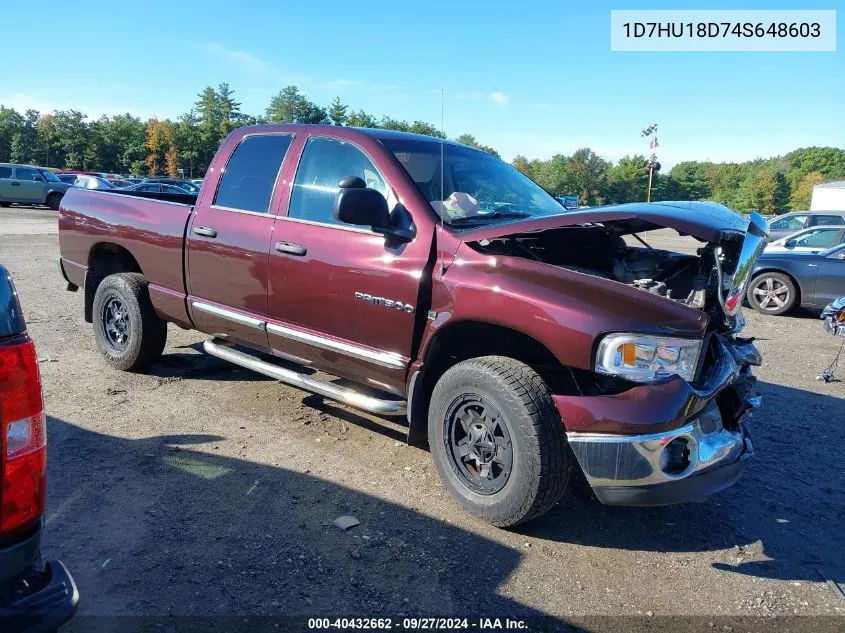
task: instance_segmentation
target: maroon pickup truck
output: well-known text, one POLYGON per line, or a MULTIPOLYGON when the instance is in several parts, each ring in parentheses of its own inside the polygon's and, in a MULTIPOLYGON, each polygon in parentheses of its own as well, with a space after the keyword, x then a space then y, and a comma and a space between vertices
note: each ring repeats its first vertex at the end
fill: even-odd
POLYGON ((570 212, 521 173, 491 155, 459 144, 408 133, 326 126, 285 125, 241 128, 232 133, 218 152, 197 197, 71 190, 62 201, 59 220, 62 272, 70 290, 84 289, 84 313, 106 362, 122 370, 140 370, 157 359, 165 346, 166 322, 208 333, 205 352, 304 389, 378 415, 407 415, 409 443, 428 442, 441 481, 466 509, 498 526, 511 526, 544 514, 565 494, 573 467, 580 467, 601 503, 624 505, 661 505, 699 499, 735 483, 753 449, 743 421, 760 404, 750 367, 761 362, 752 341, 737 337, 743 323, 740 307, 748 277, 768 233, 767 223, 755 213, 747 219, 718 204, 687 202, 622 205, 570 212), (696 256, 651 249, 639 233, 668 227, 702 242, 696 256), (316 381, 313 368, 344 380, 316 381))

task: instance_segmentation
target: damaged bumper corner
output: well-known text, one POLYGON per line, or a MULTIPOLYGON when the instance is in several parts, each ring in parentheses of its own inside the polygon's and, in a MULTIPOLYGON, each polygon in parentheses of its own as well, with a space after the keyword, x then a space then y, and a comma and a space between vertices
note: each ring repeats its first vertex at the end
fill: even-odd
POLYGON ((730 486, 738 480, 755 449, 743 422, 761 404, 749 366, 760 364, 760 355, 750 341, 736 342, 721 338, 714 344, 714 361, 704 387, 696 388, 678 378, 659 385, 643 385, 618 395, 572 397, 554 396, 566 426, 569 443, 587 479, 598 499, 604 504, 644 506, 673 504, 701 499, 730 486), (584 418, 590 416, 601 432, 586 431, 584 418), (575 416, 574 431, 567 422, 569 413, 575 416), (640 405, 631 410, 632 398, 640 405), (615 420, 608 416, 620 414, 615 420))

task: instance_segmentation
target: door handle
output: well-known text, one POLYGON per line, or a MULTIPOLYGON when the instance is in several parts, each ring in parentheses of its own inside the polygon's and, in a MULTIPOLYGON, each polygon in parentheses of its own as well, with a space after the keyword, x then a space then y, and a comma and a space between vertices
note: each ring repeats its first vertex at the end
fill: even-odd
POLYGON ((287 242, 280 241, 275 243, 275 250, 280 253, 288 254, 296 256, 304 256, 307 252, 307 248, 303 245, 287 242))
POLYGON ((193 229, 194 234, 211 238, 216 238, 218 233, 217 230, 211 227, 202 226, 198 226, 193 229))
POLYGON ((18 182, 13 182, 12 181, 11 186, 20 186, 20 183, 18 182))

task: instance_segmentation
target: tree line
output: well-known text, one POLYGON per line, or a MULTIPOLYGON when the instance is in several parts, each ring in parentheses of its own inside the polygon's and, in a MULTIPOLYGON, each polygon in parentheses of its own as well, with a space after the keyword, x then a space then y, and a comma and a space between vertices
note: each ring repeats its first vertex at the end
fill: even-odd
MULTIPOLYGON (((31 109, 21 113, 0 104, 0 162, 33 163, 49 167, 143 175, 203 176, 221 142, 236 127, 260 123, 313 123, 402 130, 444 138, 442 131, 425 121, 402 121, 386 115, 378 117, 362 109, 354 110, 337 97, 325 107, 313 102, 295 85, 287 86, 274 96, 260 117, 244 113, 227 82, 200 91, 192 108, 175 120, 152 118, 145 121, 128 113, 91 120, 77 109, 44 113, 31 109)), ((812 147, 799 149, 780 157, 736 163, 688 161, 677 164, 666 173, 658 171, 653 174, 652 200, 713 200, 742 211, 755 209, 768 214, 808 208, 814 183, 845 179, 845 149, 812 147)), ((520 154, 511 164, 554 195, 578 195, 582 204, 594 205, 645 200, 648 184, 648 161, 644 155, 628 155, 615 162, 603 159, 587 147, 568 155, 558 154, 547 160, 530 160, 520 154)), ((495 149, 477 141, 470 133, 454 139, 498 156, 495 149)))

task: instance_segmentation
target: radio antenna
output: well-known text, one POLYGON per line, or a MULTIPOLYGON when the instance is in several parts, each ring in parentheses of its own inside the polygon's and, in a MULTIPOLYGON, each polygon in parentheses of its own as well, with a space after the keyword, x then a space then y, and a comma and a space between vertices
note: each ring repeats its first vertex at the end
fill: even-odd
POLYGON ((441 277, 445 272, 445 266, 442 240, 445 230, 445 202, 444 197, 445 193, 444 174, 444 141, 445 137, 444 100, 444 90, 442 87, 440 91, 441 119, 440 160, 440 222, 440 236, 438 240, 438 247, 440 263, 440 271, 441 277))

